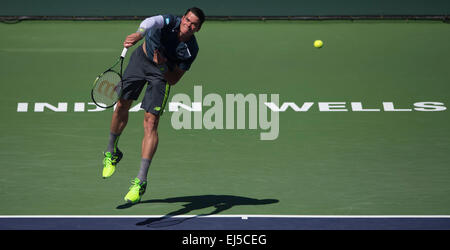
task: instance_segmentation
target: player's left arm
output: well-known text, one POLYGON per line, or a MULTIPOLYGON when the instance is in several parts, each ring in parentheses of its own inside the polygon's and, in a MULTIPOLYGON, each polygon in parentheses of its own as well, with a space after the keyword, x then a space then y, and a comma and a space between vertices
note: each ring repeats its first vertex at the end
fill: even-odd
POLYGON ((185 73, 186 71, 190 69, 191 65, 195 59, 197 55, 198 50, 191 54, 188 49, 188 51, 190 58, 187 60, 183 61, 178 64, 175 64, 172 70, 167 70, 164 75, 169 84, 172 85, 176 84, 182 77, 185 73))
POLYGON ((161 69, 164 69, 164 77, 168 82, 171 85, 175 85, 182 77, 186 71, 180 68, 179 65, 173 65, 175 66, 171 69, 173 70, 168 70, 168 67, 166 63, 168 62, 167 58, 156 49, 153 54, 154 54, 153 60, 157 65, 161 65, 161 69))
POLYGON ((186 71, 178 67, 178 65, 176 65, 173 69, 172 71, 168 70, 164 73, 164 76, 166 80, 167 80, 170 85, 175 85, 182 77, 186 71))

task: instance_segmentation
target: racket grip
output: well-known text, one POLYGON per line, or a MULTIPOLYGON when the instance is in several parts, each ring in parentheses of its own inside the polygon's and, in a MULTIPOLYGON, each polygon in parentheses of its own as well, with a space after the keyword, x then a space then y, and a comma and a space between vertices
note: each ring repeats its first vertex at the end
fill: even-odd
POLYGON ((121 58, 125 58, 128 48, 124 48, 121 54, 121 58))

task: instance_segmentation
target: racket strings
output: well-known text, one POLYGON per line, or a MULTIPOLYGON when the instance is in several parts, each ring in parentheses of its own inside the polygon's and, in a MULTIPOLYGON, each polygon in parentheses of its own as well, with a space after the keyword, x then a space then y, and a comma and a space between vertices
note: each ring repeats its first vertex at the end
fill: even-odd
POLYGON ((119 85, 121 78, 117 72, 111 71, 107 71, 98 78, 92 92, 93 98, 96 103, 100 106, 110 107, 116 103, 119 97, 121 90, 119 87, 119 85))

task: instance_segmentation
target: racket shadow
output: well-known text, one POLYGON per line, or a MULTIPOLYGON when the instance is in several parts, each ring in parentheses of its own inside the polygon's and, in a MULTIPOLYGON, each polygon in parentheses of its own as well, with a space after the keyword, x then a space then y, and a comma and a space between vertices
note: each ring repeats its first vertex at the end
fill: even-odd
POLYGON ((239 196, 227 195, 199 195, 197 196, 190 196, 176 197, 164 199, 156 199, 148 200, 135 204, 127 204, 119 205, 116 209, 126 209, 133 206, 138 205, 157 203, 184 203, 182 208, 171 212, 159 218, 149 218, 135 224, 139 226, 158 227, 164 227, 171 226, 182 223, 188 220, 199 217, 218 214, 235 206, 240 206, 245 205, 249 206, 275 204, 280 201, 276 199, 257 199, 239 196), (190 217, 179 218, 174 216, 186 215, 195 210, 205 209, 208 208, 216 208, 211 213, 197 215, 190 217))

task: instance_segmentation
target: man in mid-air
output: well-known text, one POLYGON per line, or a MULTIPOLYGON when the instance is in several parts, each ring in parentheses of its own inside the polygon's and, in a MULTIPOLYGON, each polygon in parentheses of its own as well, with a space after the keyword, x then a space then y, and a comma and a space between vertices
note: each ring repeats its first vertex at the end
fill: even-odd
POLYGON ((160 15, 147 18, 141 23, 137 32, 127 36, 124 42, 124 47, 129 48, 145 37, 143 44, 136 48, 131 55, 129 63, 123 75, 123 86, 122 93, 112 116, 108 146, 104 153, 103 168, 103 178, 108 178, 112 176, 118 163, 124 155, 118 148, 119 138, 127 123, 129 111, 133 101, 137 100, 144 86, 148 83, 141 106, 145 110, 144 121, 144 135, 142 143, 141 165, 138 173, 124 199, 130 203, 138 203, 146 190, 148 170, 157 148, 158 142, 158 135, 157 131, 159 119, 163 112, 169 96, 170 86, 176 84, 190 67, 198 54, 199 48, 194 33, 199 31, 205 19, 205 15, 201 9, 194 7, 187 10, 181 18, 173 15, 160 15))

